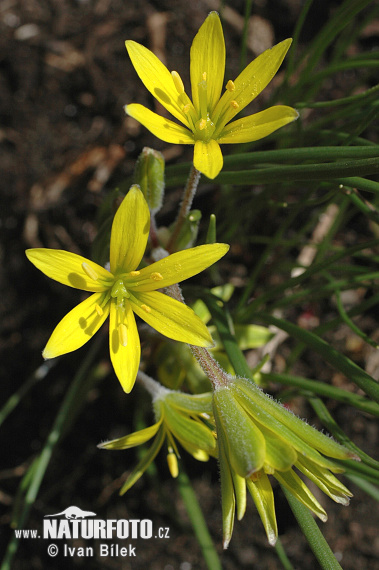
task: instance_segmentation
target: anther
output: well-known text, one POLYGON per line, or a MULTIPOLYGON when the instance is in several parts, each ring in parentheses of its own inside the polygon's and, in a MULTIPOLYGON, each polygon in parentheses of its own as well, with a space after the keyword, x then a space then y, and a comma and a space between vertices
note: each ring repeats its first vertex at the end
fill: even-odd
POLYGON ((182 109, 185 114, 189 113, 189 112, 191 108, 191 106, 189 102, 188 104, 184 105, 183 105, 182 109))
POLYGON ((103 310, 99 304, 96 304, 95 307, 95 309, 97 313, 100 317, 103 315, 103 310))
POLYGON ((145 304, 141 304, 141 308, 148 313, 151 313, 151 308, 145 304))
POLYGON ((126 347, 127 345, 127 328, 125 324, 122 323, 118 325, 118 327, 119 341, 122 346, 126 347))
POLYGON ((174 83, 176 89, 179 94, 181 94, 185 92, 183 83, 181 78, 178 72, 174 71, 171 72, 171 73, 174 83))
POLYGON ((207 77, 207 73, 204 71, 202 74, 202 80, 205 81, 206 81, 207 77))
POLYGON ((205 129, 207 125, 207 121, 206 120, 202 118, 199 123, 199 128, 200 130, 204 130, 205 129))
POLYGON ((226 85, 226 89, 230 92, 233 92, 235 89, 235 85, 233 81, 231 80, 229 80, 226 85))
POLYGON ((233 100, 230 102, 230 106, 234 109, 238 109, 239 107, 239 103, 238 105, 237 101, 233 100))
POLYGON ((163 276, 158 272, 155 272, 151 273, 149 278, 152 280, 157 281, 163 280, 163 276))
POLYGON ((81 265, 83 270, 87 275, 90 278, 95 281, 98 280, 98 276, 99 277, 95 270, 87 263, 85 262, 84 261, 81 265))
POLYGON ((174 452, 172 447, 169 447, 168 450, 167 461, 170 473, 173 478, 175 478, 178 476, 179 472, 177 458, 174 452))
POLYGON ((132 271, 130 272, 130 276, 135 277, 140 275, 140 271, 136 270, 137 271, 132 271))

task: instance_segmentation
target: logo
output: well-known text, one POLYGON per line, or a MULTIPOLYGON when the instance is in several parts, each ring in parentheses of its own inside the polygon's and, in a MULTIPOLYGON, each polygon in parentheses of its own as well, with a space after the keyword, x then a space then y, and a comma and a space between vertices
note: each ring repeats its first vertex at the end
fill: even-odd
POLYGON ((89 511, 85 511, 75 506, 70 506, 63 511, 59 513, 49 515, 45 515, 44 519, 45 518, 49 518, 56 517, 63 515, 65 516, 65 518, 70 520, 72 519, 76 520, 77 519, 84 519, 88 517, 95 516, 96 516, 96 513, 89 511))

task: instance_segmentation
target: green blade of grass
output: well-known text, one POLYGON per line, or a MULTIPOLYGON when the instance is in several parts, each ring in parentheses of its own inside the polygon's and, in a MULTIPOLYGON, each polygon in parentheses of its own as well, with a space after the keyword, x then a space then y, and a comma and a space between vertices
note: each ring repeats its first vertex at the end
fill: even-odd
POLYGON ((286 373, 261 373, 262 380, 277 382, 285 385, 297 387, 304 391, 326 397, 334 399, 343 403, 354 407, 362 411, 373 415, 379 418, 379 405, 363 396, 349 392, 340 388, 326 384, 322 382, 301 377, 286 373))
POLYGON ((286 332, 290 335, 318 353, 330 364, 344 374, 374 400, 379 403, 379 384, 368 374, 355 363, 332 347, 325 341, 313 333, 305 330, 287 321, 265 314, 260 313, 255 316, 264 323, 273 325, 286 332))
POLYGON ((308 542, 320 565, 323 570, 343 570, 334 555, 320 530, 310 511, 303 505, 286 489, 281 485, 283 491, 294 515, 304 535, 308 542))
POLYGON ((187 513, 189 517, 195 534, 201 548, 205 563, 209 570, 222 570, 222 566, 208 529, 206 522, 195 493, 193 490, 191 483, 187 475, 184 471, 183 465, 182 465, 177 479, 179 491, 186 508, 187 513))

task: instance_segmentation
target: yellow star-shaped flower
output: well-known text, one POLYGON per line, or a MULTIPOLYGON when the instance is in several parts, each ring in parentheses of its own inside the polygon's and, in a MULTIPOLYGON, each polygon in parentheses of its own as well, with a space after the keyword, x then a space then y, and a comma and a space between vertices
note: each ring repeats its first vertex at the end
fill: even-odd
POLYGON ((272 107, 258 113, 230 122, 233 118, 258 96, 276 74, 293 40, 288 39, 267 50, 250 63, 234 81, 229 80, 226 84, 226 91, 221 95, 224 81, 225 61, 225 46, 222 28, 218 14, 212 11, 199 30, 192 44, 190 58, 190 75, 192 91, 192 101, 186 93, 181 78, 176 71, 170 72, 152 52, 143 46, 133 41, 126 41, 126 47, 134 67, 145 86, 160 103, 177 119, 185 126, 182 126, 155 113, 140 104, 130 104, 125 107, 126 112, 146 127, 157 137, 169 143, 194 145, 194 167, 211 179, 215 178, 223 167, 223 158, 219 144, 251 142, 265 137, 281 127, 297 119, 299 113, 291 107, 280 105, 272 107))
POLYGON ((116 374, 125 392, 130 392, 134 384, 140 361, 140 343, 134 313, 162 334, 176 340, 199 346, 213 346, 212 339, 206 327, 189 307, 157 291, 188 278, 200 272, 222 257, 230 248, 225 244, 204 245, 178 252, 139 270, 139 266, 146 248, 150 226, 150 213, 145 199, 138 186, 132 186, 116 213, 112 227, 110 246, 110 271, 79 255, 61 250, 39 248, 26 250, 27 258, 47 276, 63 284, 94 293, 64 317, 54 330, 43 352, 44 358, 48 359, 76 350, 85 344, 99 329, 109 315, 110 319, 109 343, 111 360, 116 374))

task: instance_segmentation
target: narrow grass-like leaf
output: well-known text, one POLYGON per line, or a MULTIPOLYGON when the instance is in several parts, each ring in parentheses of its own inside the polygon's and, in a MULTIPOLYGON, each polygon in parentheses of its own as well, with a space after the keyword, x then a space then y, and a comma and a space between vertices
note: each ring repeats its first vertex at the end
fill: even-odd
POLYGON ((355 363, 332 347, 325 341, 312 332, 303 329, 287 321, 265 314, 259 313, 258 318, 265 323, 274 325, 285 331, 291 336, 302 342, 322 356, 328 362, 333 366, 342 372, 374 400, 379 403, 379 383, 375 380, 355 363))
POLYGON ((261 376, 264 381, 268 381, 277 382, 286 385, 295 386, 308 393, 310 392, 316 394, 330 398, 332 398, 345 404, 350 405, 364 412, 369 413, 379 418, 379 405, 365 397, 322 382, 301 377, 290 374, 278 373, 268 372, 270 373, 261 373, 261 376))
POLYGON ((310 511, 303 505, 281 484, 282 489, 302 531, 323 570, 343 570, 336 559, 312 515, 310 511))

